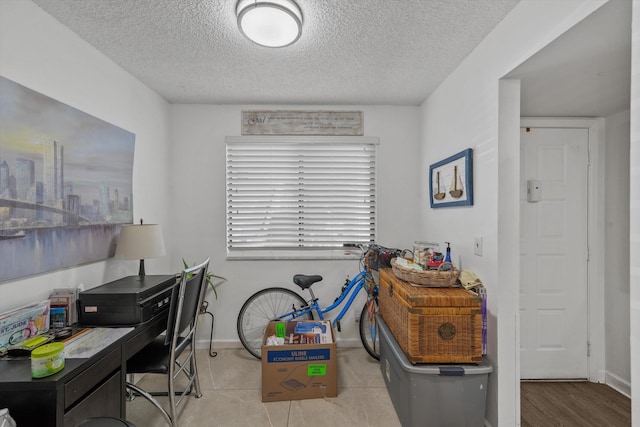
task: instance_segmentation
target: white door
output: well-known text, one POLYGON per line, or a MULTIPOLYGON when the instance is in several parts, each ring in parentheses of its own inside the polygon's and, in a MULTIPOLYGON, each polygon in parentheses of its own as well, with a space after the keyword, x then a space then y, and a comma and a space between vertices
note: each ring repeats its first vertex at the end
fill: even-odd
POLYGON ((587 244, 588 144, 589 130, 584 128, 521 128, 521 262, 520 269, 521 379, 588 379, 588 325, 587 244))

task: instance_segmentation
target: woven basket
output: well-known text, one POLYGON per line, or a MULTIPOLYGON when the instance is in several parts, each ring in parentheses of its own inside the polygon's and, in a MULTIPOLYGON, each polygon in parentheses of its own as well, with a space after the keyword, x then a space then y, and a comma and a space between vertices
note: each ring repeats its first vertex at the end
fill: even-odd
POLYGON ((442 263, 437 270, 420 271, 413 269, 404 267, 398 264, 397 264, 395 257, 391 262, 392 269, 394 274, 397 278, 413 284, 428 287, 451 287, 455 286, 460 272, 449 263, 442 263), (447 266, 451 268, 447 270, 443 270, 447 266))
POLYGON ((482 359, 482 302, 481 298, 462 288, 426 287, 415 287, 408 283, 395 277, 390 269, 381 269, 379 281, 379 313, 411 363, 479 363, 482 359))

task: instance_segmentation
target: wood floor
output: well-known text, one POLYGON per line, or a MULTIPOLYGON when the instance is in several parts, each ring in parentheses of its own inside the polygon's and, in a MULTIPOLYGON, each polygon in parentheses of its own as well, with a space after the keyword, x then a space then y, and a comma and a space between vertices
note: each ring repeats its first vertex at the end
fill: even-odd
POLYGON ((523 382, 521 384, 521 427, 577 426, 582 427, 622 427, 631 426, 631 400, 607 385, 587 382, 523 382))

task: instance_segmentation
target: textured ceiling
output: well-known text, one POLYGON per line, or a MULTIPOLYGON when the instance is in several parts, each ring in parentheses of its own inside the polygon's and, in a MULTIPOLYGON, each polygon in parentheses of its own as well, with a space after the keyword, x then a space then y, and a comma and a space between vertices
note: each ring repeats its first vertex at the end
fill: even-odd
POLYGON ((264 48, 251 43, 240 34, 236 24, 234 0, 32 0, 40 7, 122 67, 172 103, 257 104, 342 104, 419 105, 456 66, 467 56, 520 0, 297 0, 303 12, 304 27, 301 39, 292 46, 279 49, 264 48))

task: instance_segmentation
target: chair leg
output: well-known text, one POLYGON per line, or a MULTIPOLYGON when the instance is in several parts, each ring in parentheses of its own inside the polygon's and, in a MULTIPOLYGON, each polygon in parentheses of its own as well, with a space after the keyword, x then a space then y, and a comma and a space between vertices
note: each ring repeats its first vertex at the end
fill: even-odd
MULTIPOLYGON (((173 371, 170 370, 169 374, 167 375, 168 381, 168 388, 169 408, 170 416, 173 421, 172 427, 178 427, 178 420, 176 402, 176 396, 174 384, 174 376, 173 371)), ((180 401, 182 398, 180 396, 180 401)))
MULTIPOLYGON (((134 391, 131 389, 127 387, 126 390, 126 400, 128 401, 132 401, 134 400, 136 395, 134 391)), ((135 374, 129 374, 126 374, 126 383, 129 384, 134 384, 135 382, 135 374)))
POLYGON ((198 398, 202 397, 202 393, 200 387, 196 359, 196 355, 195 348, 192 348, 192 353, 190 359, 190 371, 194 378, 195 392, 195 397, 198 398))
MULTIPOLYGON (((159 403, 156 399, 147 392, 141 388, 137 386, 130 383, 126 384, 127 389, 130 389, 137 393, 146 399, 159 410, 169 425, 173 427, 177 427, 176 423, 172 422, 172 418, 167 412, 159 403)), ((174 412, 172 409, 172 416, 174 412)))

